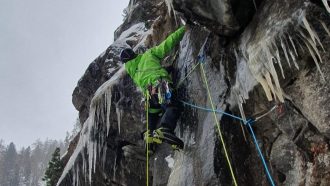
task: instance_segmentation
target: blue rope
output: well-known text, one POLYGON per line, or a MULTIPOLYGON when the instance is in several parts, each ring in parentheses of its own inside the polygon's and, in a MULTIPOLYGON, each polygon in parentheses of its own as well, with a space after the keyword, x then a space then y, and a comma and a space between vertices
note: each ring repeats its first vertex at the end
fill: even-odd
POLYGON ((275 184, 269 170, 263 155, 260 148, 258 144, 258 142, 256 138, 255 134, 249 122, 247 122, 247 126, 249 127, 251 133, 256 147, 258 152, 263 164, 265 170, 267 174, 267 178, 268 177, 270 182, 272 186, 275 186, 275 184))
POLYGON ((195 105, 192 104, 181 100, 182 103, 191 107, 206 111, 210 112, 214 112, 226 115, 238 120, 242 121, 244 123, 246 122, 241 118, 237 116, 230 114, 220 110, 214 110, 207 108, 202 107, 195 105))
POLYGON ((252 135, 253 140, 257 149, 259 155, 261 159, 265 170, 268 178, 272 186, 275 186, 275 184, 271 175, 264 157, 259 146, 254 132, 251 126, 251 124, 255 122, 255 120, 251 118, 246 121, 243 119, 239 117, 225 112, 221 110, 214 110, 207 108, 198 106, 184 101, 180 100, 184 105, 187 105, 191 107, 206 111, 210 112, 214 112, 226 115, 233 118, 243 122, 243 124, 248 126, 250 131, 252 135))

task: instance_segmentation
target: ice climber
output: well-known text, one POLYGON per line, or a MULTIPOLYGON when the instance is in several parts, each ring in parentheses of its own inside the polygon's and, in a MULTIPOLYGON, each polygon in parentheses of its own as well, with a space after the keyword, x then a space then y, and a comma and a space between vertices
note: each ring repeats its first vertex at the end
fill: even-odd
POLYGON ((174 148, 183 149, 184 144, 174 133, 175 128, 181 112, 179 101, 176 100, 175 92, 171 88, 172 81, 169 73, 165 68, 161 66, 161 60, 165 58, 169 53, 181 40, 185 32, 185 27, 183 26, 171 34, 159 45, 151 48, 142 54, 136 54, 131 48, 127 48, 121 51, 120 58, 125 65, 125 69, 135 83, 143 92, 146 97, 148 97, 149 102, 148 107, 148 113, 149 129, 142 135, 147 146, 149 144, 151 155, 155 150, 156 144, 159 144, 163 142, 170 144, 174 148), (160 123, 160 127, 156 126, 160 123))

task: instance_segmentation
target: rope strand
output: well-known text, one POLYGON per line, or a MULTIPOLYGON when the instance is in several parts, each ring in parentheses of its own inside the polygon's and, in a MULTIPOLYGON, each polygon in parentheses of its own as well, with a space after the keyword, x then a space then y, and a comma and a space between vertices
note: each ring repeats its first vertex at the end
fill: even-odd
POLYGON ((146 122, 147 136, 145 140, 146 140, 146 158, 147 156, 146 161, 146 186, 149 186, 149 145, 148 141, 149 135, 149 118, 148 120, 149 112, 149 95, 147 92, 146 101, 147 99, 146 104, 146 122))
MULTIPOLYGON (((274 180, 273 179, 271 175, 264 157, 259 146, 255 133, 252 127, 251 128, 252 123, 256 122, 256 120, 250 119, 246 121, 243 119, 239 117, 225 112, 220 110, 211 109, 198 106, 184 101, 180 100, 183 104, 191 107, 194 108, 205 111, 210 112, 221 114, 225 115, 237 120, 241 121, 244 125, 248 126, 250 132, 259 155, 262 161, 262 163, 266 172, 266 173, 271 185, 274 186, 275 186, 274 180)), ((269 114, 270 112, 275 110, 276 106, 274 106, 271 110, 266 113, 269 114)), ((265 116, 264 114, 258 117, 256 118, 262 119, 260 118, 265 116)))
POLYGON ((250 124, 250 122, 248 122, 247 125, 248 126, 252 136, 254 142, 260 157, 264 166, 265 172, 266 170, 267 177, 268 177, 270 182, 272 186, 275 186, 275 184, 269 170, 266 162, 264 157, 258 144, 258 142, 256 138, 255 134, 250 124))
POLYGON ((232 178, 234 182, 234 185, 237 186, 237 182, 233 171, 231 163, 229 159, 229 158, 225 144, 221 131, 220 124, 217 117, 216 112, 214 112, 215 109, 210 92, 210 91, 207 80, 203 65, 202 63, 201 65, 200 65, 204 80, 208 94, 209 99, 213 112, 216 124, 218 131, 219 136, 222 144, 222 146, 224 150, 225 155, 230 171, 232 178))

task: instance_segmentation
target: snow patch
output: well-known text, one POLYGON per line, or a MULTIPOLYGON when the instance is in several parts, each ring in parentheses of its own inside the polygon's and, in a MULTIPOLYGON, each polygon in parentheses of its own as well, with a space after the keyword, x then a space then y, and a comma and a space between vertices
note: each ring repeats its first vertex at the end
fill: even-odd
POLYGON ((126 39, 132 37, 138 37, 144 34, 146 28, 145 27, 145 23, 141 22, 142 23, 138 23, 132 26, 128 29, 121 33, 121 34, 118 39, 119 40, 126 39))
POLYGON ((145 23, 141 22, 132 26, 128 29, 121 33, 121 34, 118 38, 112 45, 113 48, 117 48, 119 54, 121 50, 121 49, 126 48, 134 47, 133 49, 134 51, 138 51, 141 48, 145 48, 145 42, 149 35, 150 35, 154 32, 153 31, 152 29, 147 29, 145 25, 145 23), (133 43, 138 43, 134 46, 129 46, 128 42, 130 41, 133 41, 133 43))

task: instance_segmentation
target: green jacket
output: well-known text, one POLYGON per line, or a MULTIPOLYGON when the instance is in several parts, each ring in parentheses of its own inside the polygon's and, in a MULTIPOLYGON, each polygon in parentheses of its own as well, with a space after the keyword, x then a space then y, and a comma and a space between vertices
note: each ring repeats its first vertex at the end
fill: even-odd
POLYGON ((180 27, 179 29, 170 35, 159 45, 148 50, 144 53, 139 55, 135 58, 125 63, 125 68, 128 73, 138 87, 141 88, 144 93, 148 85, 154 85, 158 79, 166 79, 171 82, 171 78, 167 71, 161 66, 161 60, 166 57, 166 56, 181 40, 183 36, 185 31, 185 27, 180 27))

